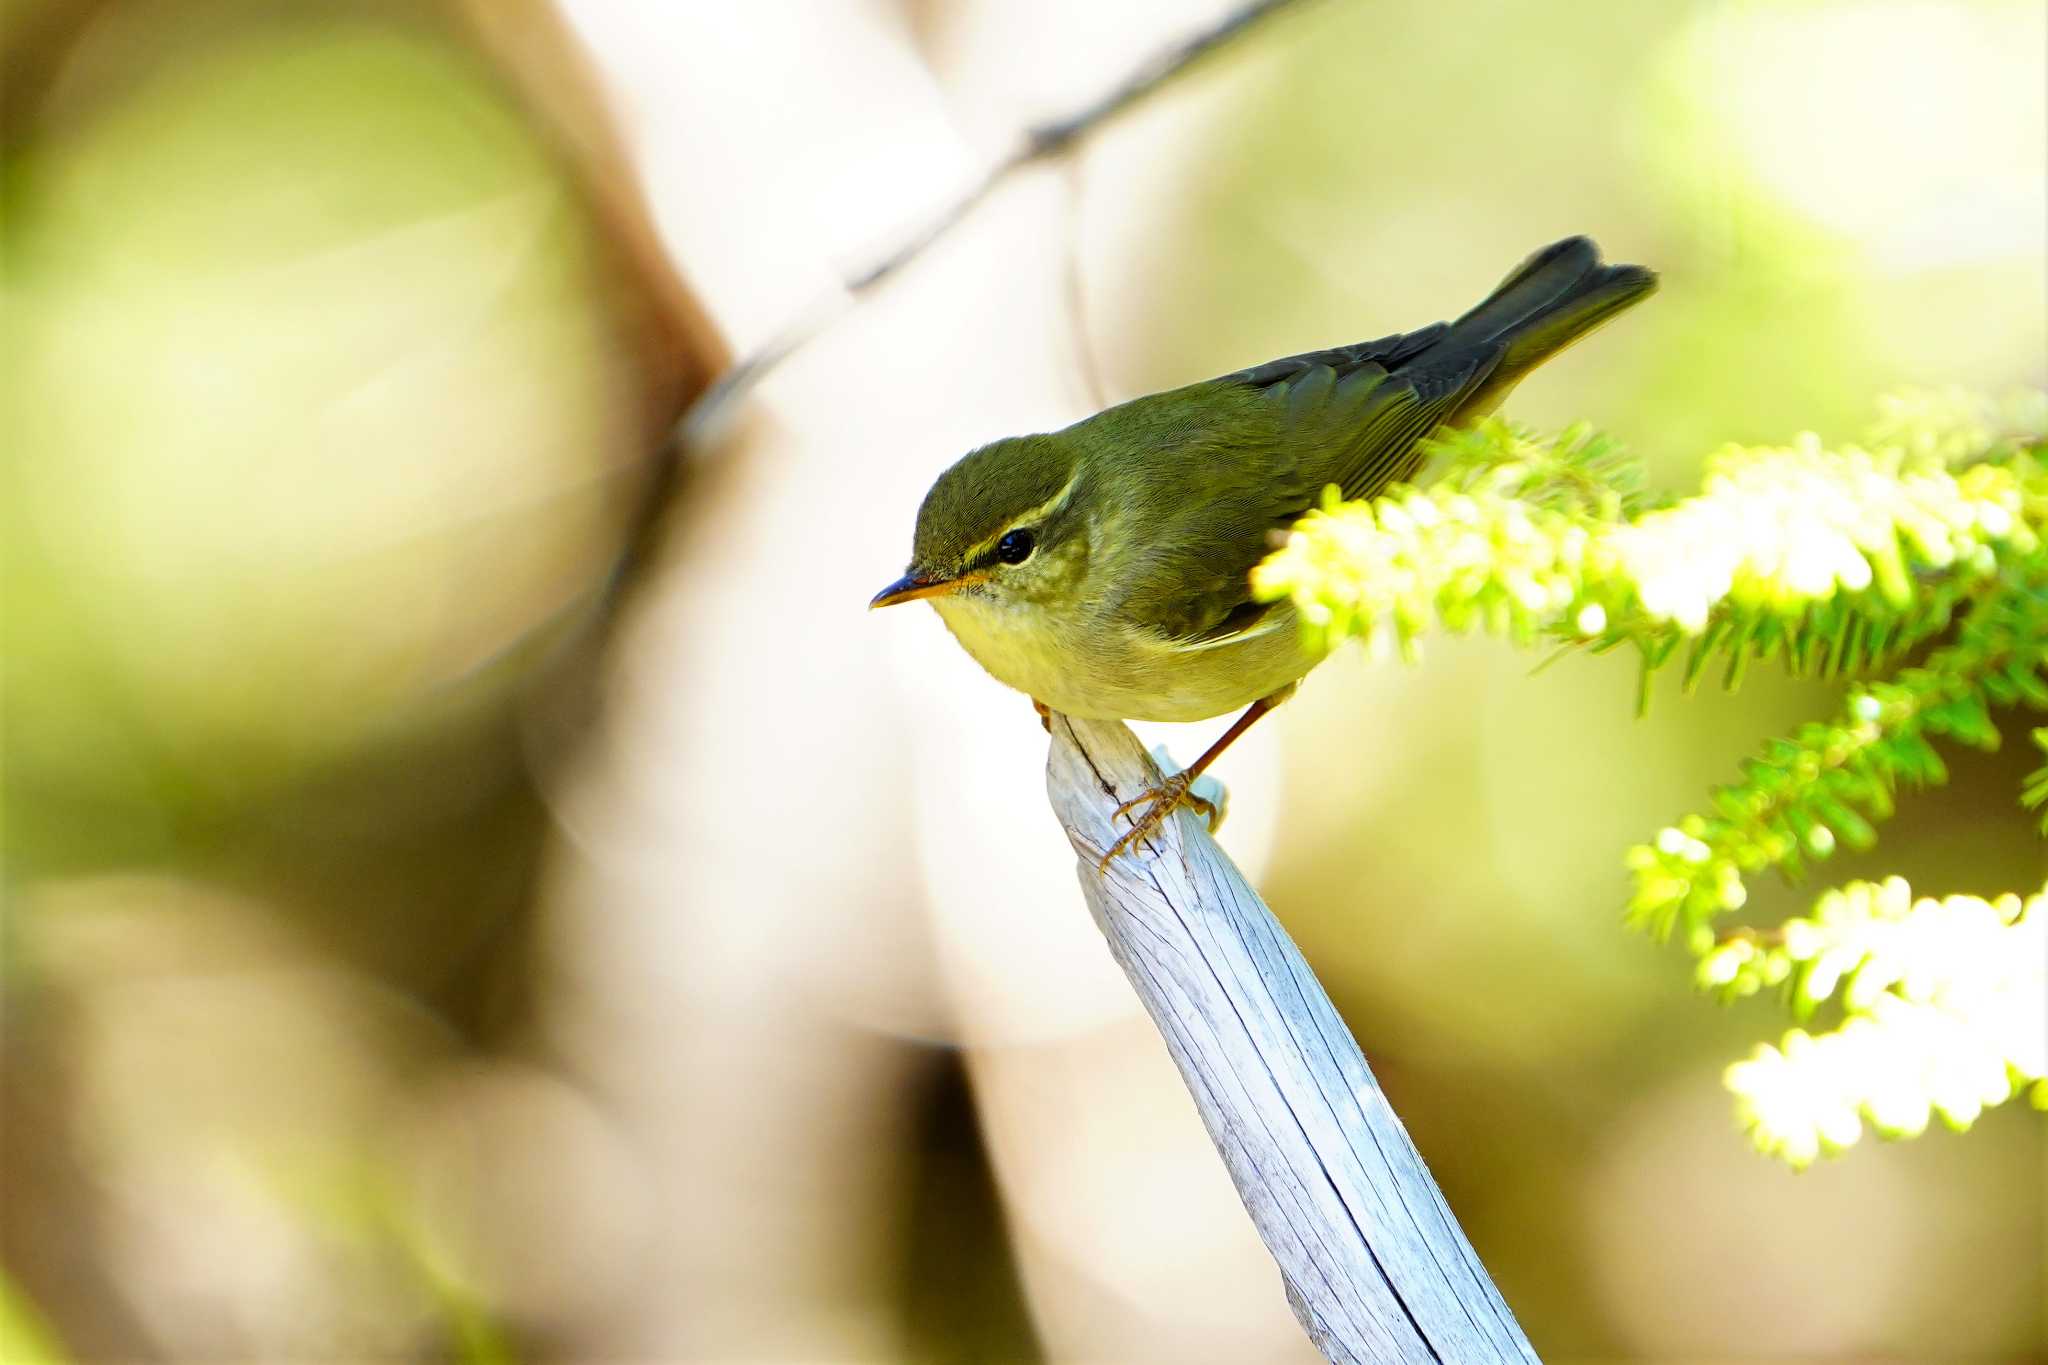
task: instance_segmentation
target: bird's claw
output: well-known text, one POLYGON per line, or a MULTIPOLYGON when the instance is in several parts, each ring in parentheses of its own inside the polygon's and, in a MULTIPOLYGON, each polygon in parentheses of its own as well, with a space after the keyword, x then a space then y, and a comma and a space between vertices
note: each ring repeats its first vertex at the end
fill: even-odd
POLYGON ((1212 833, 1220 822, 1220 810, 1214 803, 1192 791, 1194 779, 1185 771, 1165 779, 1158 787, 1150 789, 1119 805, 1112 814, 1111 822, 1122 816, 1130 821, 1131 829, 1116 841, 1098 862, 1098 873, 1106 874, 1110 865, 1120 854, 1147 840, 1161 828, 1168 817, 1181 806, 1188 806, 1203 814, 1212 833), (1140 815, 1131 814, 1140 805, 1149 807, 1140 815))

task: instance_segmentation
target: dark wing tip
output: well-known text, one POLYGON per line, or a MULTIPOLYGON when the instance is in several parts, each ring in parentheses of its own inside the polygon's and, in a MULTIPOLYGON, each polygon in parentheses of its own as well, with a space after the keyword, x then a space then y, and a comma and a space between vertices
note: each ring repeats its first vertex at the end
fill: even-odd
POLYGON ((1619 287, 1634 295, 1653 293, 1659 286, 1660 278, 1657 272, 1647 267, 1631 264, 1616 264, 1605 268, 1605 284, 1619 287))

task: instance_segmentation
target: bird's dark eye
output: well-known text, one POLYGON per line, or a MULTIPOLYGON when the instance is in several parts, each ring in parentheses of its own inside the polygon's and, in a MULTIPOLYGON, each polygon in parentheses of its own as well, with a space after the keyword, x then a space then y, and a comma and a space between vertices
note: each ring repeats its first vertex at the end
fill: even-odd
POLYGON ((1031 530, 1019 528, 1006 533, 996 547, 996 558, 1003 563, 1013 565, 1022 563, 1031 555, 1035 546, 1035 540, 1031 530))

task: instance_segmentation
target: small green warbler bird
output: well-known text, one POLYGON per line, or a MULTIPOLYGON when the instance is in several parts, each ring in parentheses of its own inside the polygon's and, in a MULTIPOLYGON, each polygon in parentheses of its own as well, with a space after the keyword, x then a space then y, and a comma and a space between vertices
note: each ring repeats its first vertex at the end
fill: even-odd
POLYGON ((1440 426, 1468 423, 1490 412, 1526 373, 1655 289, 1654 273, 1633 265, 1604 266, 1591 240, 1574 236, 1536 253, 1458 320, 1359 344, 1280 359, 1226 376, 1119 404, 1056 433, 1004 439, 969 453, 939 476, 920 507, 908 573, 874 597, 872 607, 928 598, 962 646, 993 676, 1048 708, 1087 718, 1191 721, 1248 708, 1192 766, 1119 809, 1133 827, 1102 856, 1101 870, 1186 803, 1215 819, 1214 807, 1189 792, 1194 779, 1258 718, 1286 699, 1320 655, 1305 646, 1291 606, 1252 599, 1249 572, 1274 547, 1274 534, 1314 506, 1327 485, 1356 500, 1415 475, 1424 439, 1440 426))

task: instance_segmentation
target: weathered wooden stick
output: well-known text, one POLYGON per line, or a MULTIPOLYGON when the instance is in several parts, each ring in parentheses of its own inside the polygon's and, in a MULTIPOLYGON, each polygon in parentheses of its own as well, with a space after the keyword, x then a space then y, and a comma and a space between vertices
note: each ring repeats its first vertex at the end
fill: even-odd
POLYGON ((1192 812, 1177 812, 1147 848, 1122 856, 1102 875, 1096 862, 1117 836, 1110 817, 1117 804, 1158 783, 1161 776, 1136 738, 1121 724, 1054 715, 1047 779, 1051 803, 1075 847, 1084 894, 1111 948, 1161 1032, 1258 1231, 1279 1265, 1289 1300, 1317 1348, 1334 1362, 1445 1362, 1457 1365, 1538 1359, 1462 1231, 1351 1036, 1295 945, 1192 812))

